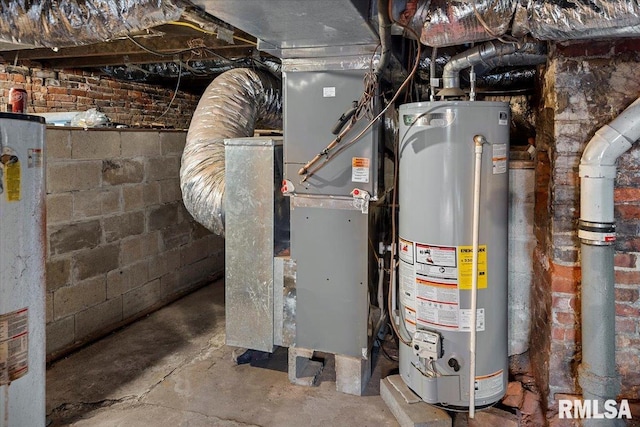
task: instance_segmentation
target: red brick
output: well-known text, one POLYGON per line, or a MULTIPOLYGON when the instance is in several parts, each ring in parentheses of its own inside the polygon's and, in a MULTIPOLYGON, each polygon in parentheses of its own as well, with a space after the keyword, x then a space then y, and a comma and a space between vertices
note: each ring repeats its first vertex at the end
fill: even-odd
POLYGON ((538 411, 540 411, 540 396, 532 391, 525 390, 524 395, 524 399, 522 407, 522 412, 525 414, 530 415, 534 414, 538 411))
POLYGON ((615 293, 616 301, 624 302, 633 303, 639 299, 639 293, 638 289, 616 288, 615 293))
POLYGON ((629 202, 640 201, 640 188, 626 187, 621 188, 616 188, 614 191, 614 200, 617 202, 629 202))
POLYGON ((625 219, 636 219, 640 218, 640 205, 628 204, 620 204, 614 207, 618 217, 625 219))
POLYGON ((621 317, 616 317, 616 333, 635 333, 637 330, 637 326, 638 322, 637 319, 621 317))
POLYGON ((48 86, 47 91, 50 94, 65 94, 65 96, 68 92, 68 89, 65 87, 48 86))
POLYGON ((552 291, 556 292, 570 293, 577 294, 577 286, 580 282, 581 278, 581 271, 579 267, 570 267, 553 264, 551 266, 551 283, 552 291))
POLYGON ((577 304, 576 300, 577 300, 575 296, 553 295, 552 298, 552 306, 558 311, 574 312, 576 308, 577 304))
POLYGON ((521 407, 524 401, 524 390, 521 382, 517 381, 508 382, 506 394, 502 401, 504 405, 517 408, 521 407))
POLYGON ((554 326, 553 328, 552 326, 552 330, 551 337, 552 335, 552 340, 557 341, 563 342, 565 339, 565 333, 566 329, 562 327, 560 327, 554 326))
POLYGON ((623 253, 616 253, 614 257, 614 263, 616 267, 631 268, 636 267, 637 258, 635 254, 623 253))
POLYGON ((629 317, 640 317, 640 309, 626 304, 624 303, 616 303, 616 315, 618 316, 629 317))
POLYGON ((568 325, 574 325, 575 323, 575 315, 571 313, 557 312, 555 314, 556 319, 559 324, 568 325))
POLYGON ((632 271, 615 270, 614 275, 615 273, 615 279, 616 283, 623 284, 628 284, 633 285, 640 284, 640 271, 636 270, 632 271))

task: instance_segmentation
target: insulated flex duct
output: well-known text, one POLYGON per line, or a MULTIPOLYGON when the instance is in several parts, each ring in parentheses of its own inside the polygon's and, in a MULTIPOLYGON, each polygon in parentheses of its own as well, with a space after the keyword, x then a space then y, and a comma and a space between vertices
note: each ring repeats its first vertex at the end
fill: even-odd
POLYGON ((428 18, 424 23, 421 35, 421 42, 427 46, 441 47, 488 40, 504 35, 509 28, 515 10, 516 2, 512 0, 478 0, 474 2, 453 2, 446 0, 435 0, 430 2, 428 18), (484 28, 480 20, 484 21, 488 28, 484 28))
POLYGON ((560 41, 578 39, 604 37, 637 37, 640 33, 640 6, 636 0, 570 0, 559 2, 551 2, 543 0, 533 0, 529 6, 529 25, 532 35, 539 39, 560 41))
POLYGON ((282 104, 280 90, 281 83, 269 74, 247 69, 233 69, 218 76, 205 91, 195 111, 187 136, 180 174, 180 181, 184 204, 195 220, 217 235, 224 235, 224 213, 223 198, 225 186, 225 139, 247 137, 253 136, 257 122, 263 126, 277 128, 281 127, 281 118, 282 104))
POLYGON ((20 0, 14 1, 0 0, 0 39, 11 43, 53 48, 96 43, 179 19, 185 6, 182 1, 138 0, 20 0))

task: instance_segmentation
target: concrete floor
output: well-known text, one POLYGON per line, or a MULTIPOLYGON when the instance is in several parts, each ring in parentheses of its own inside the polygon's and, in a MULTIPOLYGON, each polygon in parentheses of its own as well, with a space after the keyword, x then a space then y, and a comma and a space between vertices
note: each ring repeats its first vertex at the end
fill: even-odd
POLYGON ((246 365, 236 366, 232 360, 233 347, 224 345, 224 284, 218 281, 53 364, 47 371, 47 414, 52 426, 193 426, 398 426, 397 422, 379 396, 379 381, 397 366, 382 357, 377 358, 376 368, 364 397, 342 394, 335 391, 335 374, 332 357, 328 358, 318 387, 295 386, 289 383, 286 370, 286 349, 277 350, 262 368, 246 365))

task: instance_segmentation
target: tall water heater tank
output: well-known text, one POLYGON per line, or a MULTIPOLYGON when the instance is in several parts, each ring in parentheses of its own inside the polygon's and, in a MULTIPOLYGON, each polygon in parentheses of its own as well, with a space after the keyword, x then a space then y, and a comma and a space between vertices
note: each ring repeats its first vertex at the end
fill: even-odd
POLYGON ((45 252, 44 159, 43 146, 45 126, 41 117, 18 114, 0 113, 0 427, 32 426, 36 427, 45 426, 45 252))
POLYGON ((472 236, 474 185, 474 135, 484 136, 487 142, 483 146, 480 186, 479 235, 476 325, 475 406, 481 408, 497 402, 505 394, 508 375, 507 334, 507 286, 508 164, 510 111, 508 104, 495 102, 440 101, 408 104, 400 106, 399 181, 399 305, 401 333, 412 345, 400 344, 400 374, 404 381, 426 402, 461 410, 469 407, 472 264, 472 236))

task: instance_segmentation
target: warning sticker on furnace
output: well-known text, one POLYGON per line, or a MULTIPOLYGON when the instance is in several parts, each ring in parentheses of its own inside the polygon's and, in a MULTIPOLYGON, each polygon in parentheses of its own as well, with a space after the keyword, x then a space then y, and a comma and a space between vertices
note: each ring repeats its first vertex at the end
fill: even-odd
POLYGON ((0 386, 8 384, 17 379, 25 375, 28 371, 28 309, 26 308, 0 316, 0 386))
MULTIPOLYGON (((473 246, 458 246, 459 272, 459 286, 461 290, 470 290, 472 287, 473 252, 473 246)), ((483 289, 487 288, 487 249, 486 245, 480 245, 478 249, 478 274, 477 289, 483 289)))
POLYGON ((368 183, 370 179, 370 159, 368 158, 352 157, 352 182, 368 183))

